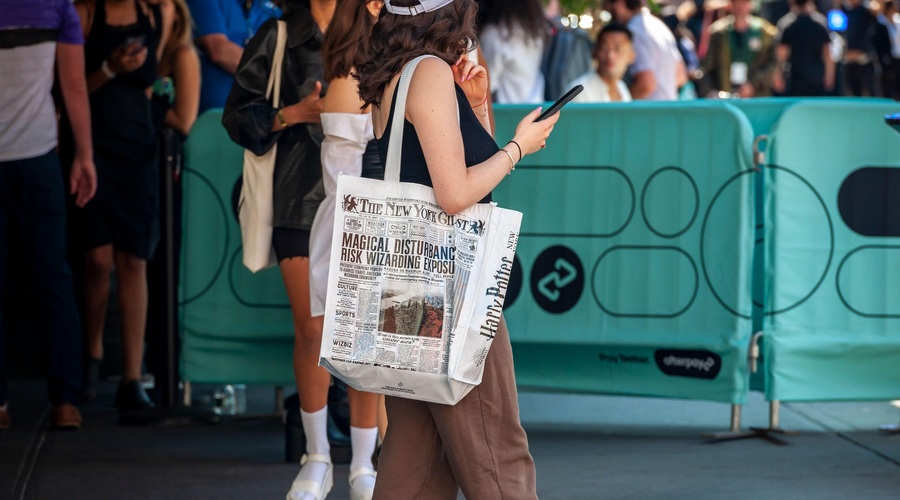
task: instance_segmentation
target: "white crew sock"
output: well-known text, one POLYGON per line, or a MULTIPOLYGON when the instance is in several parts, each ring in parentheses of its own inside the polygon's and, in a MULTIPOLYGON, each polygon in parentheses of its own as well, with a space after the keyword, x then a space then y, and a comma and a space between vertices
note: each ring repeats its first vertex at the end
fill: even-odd
MULTIPOLYGON (((366 428, 351 427, 352 460, 350 466, 351 475, 354 470, 362 468, 373 469, 372 456, 375 450, 378 434, 378 427, 366 428)), ((353 485, 359 490, 364 491, 373 488, 375 483, 375 478, 368 475, 362 475, 355 479, 353 485)))
MULTIPOLYGON (((328 410, 327 406, 310 414, 301 409, 301 420, 307 443, 306 448, 307 454, 313 454, 330 455, 330 443, 328 442, 327 429, 328 410)), ((302 468, 294 481, 302 480, 313 481, 322 484, 329 466, 325 463, 309 461, 302 468)), ((315 500, 316 497, 311 494, 295 494, 291 495, 291 500, 315 500)))
POLYGON ((319 410, 311 413, 304 412, 301 408, 301 420, 307 443, 306 446, 307 453, 312 454, 324 454, 326 455, 330 453, 330 445, 327 434, 328 410, 326 406, 319 410))

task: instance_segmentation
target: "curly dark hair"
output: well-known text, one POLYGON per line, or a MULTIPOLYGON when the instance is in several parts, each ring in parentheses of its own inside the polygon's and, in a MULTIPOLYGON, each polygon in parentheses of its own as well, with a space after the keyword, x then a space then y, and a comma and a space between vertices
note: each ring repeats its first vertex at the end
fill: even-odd
MULTIPOLYGON (((474 0, 455 0, 448 5, 433 11, 412 16, 394 15, 383 9, 372 31, 367 58, 356 62, 357 71, 354 76, 359 80, 359 96, 367 105, 379 105, 385 88, 394 76, 400 72, 406 63, 421 55, 433 55, 452 65, 464 54, 475 47, 476 40, 474 28, 477 11, 477 5, 474 0)), ((392 0, 392 5, 407 7, 419 4, 418 0, 392 0)))

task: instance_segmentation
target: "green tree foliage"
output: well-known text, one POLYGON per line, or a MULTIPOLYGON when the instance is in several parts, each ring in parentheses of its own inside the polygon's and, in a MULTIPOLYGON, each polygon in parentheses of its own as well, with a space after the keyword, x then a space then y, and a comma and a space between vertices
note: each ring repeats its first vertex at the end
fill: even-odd
POLYGON ((581 15, 599 6, 601 2, 598 0, 560 0, 561 9, 563 14, 572 14, 581 15))

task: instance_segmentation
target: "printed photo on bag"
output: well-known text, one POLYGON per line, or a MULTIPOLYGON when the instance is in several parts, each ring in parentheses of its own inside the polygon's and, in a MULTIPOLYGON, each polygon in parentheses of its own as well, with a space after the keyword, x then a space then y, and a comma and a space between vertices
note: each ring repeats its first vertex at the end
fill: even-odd
POLYGON ((386 333, 392 333, 419 337, 442 338, 443 334, 444 314, 444 303, 443 288, 434 286, 404 282, 394 282, 386 281, 383 289, 379 322, 379 330, 386 333))

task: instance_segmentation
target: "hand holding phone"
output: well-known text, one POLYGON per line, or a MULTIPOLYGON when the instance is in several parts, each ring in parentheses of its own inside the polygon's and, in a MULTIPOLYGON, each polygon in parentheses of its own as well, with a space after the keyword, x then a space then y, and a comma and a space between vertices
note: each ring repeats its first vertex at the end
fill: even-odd
POLYGON ((535 121, 541 121, 556 113, 564 106, 580 93, 583 89, 583 85, 577 85, 571 89, 564 95, 543 112, 539 116, 535 121))
POLYGON ((147 48, 145 45, 145 37, 141 35, 128 37, 114 49, 107 61, 110 70, 117 75, 131 72, 143 66, 147 56, 147 48))
POLYGON ((140 52, 144 48, 145 44, 145 35, 140 35, 138 36, 131 36, 125 39, 121 46, 127 55, 133 56, 140 52))

